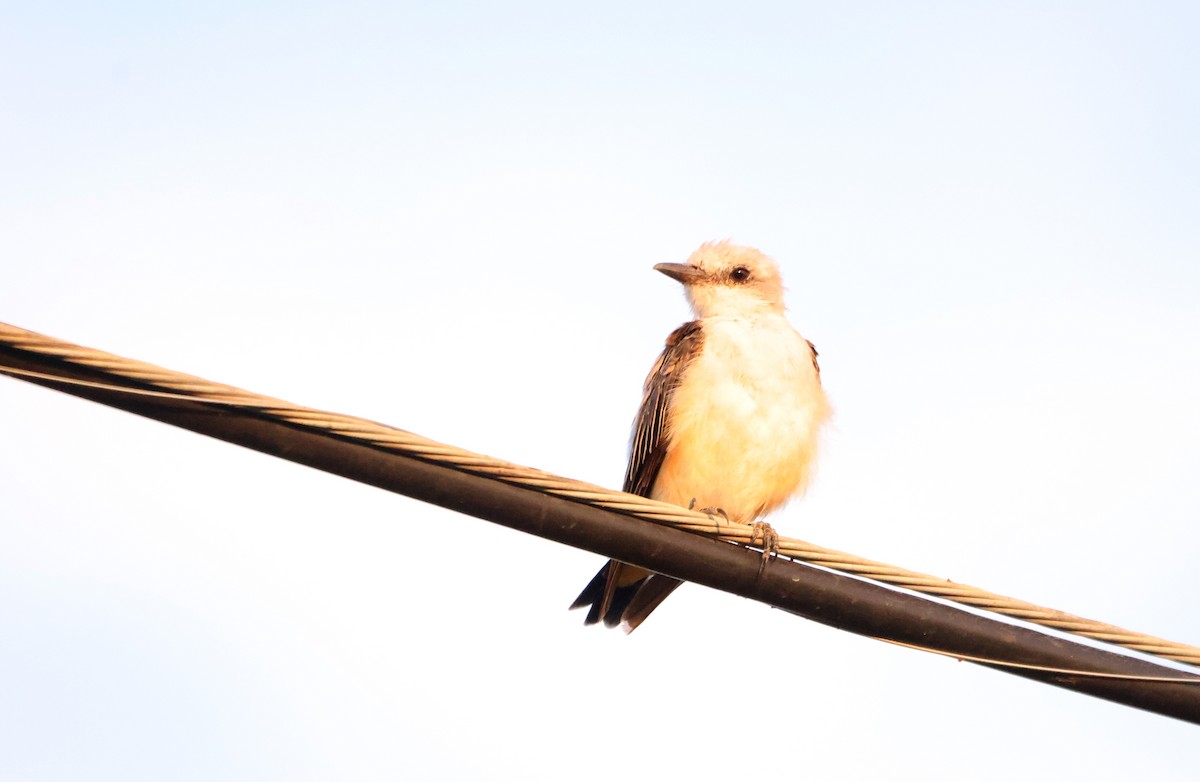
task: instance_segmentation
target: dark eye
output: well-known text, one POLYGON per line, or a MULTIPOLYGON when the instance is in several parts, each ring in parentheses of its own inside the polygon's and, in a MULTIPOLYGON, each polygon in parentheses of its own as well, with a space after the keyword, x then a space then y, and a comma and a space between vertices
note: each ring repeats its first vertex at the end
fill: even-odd
POLYGON ((743 283, 749 280, 751 276, 751 272, 748 268, 741 266, 735 268, 730 272, 730 276, 733 281, 737 283, 743 283))

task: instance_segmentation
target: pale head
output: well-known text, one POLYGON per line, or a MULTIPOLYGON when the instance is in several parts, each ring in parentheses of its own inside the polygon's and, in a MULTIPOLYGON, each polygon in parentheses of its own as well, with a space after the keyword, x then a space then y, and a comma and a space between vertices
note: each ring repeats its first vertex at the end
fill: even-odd
POLYGON ((695 251, 684 264, 657 264, 655 269, 681 282, 696 317, 735 317, 769 313, 782 313, 784 309, 782 280, 777 265, 768 257, 754 248, 739 246, 726 241, 706 243, 695 251))

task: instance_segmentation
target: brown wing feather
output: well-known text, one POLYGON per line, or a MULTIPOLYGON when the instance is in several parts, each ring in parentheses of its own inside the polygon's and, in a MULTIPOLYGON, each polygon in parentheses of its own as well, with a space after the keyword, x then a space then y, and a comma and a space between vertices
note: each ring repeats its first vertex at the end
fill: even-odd
POLYGON ((670 398, 680 383, 687 365, 699 351, 703 342, 703 334, 699 322, 693 321, 682 325, 668 336, 665 347, 645 380, 643 400, 636 418, 631 443, 630 456, 622 491, 648 497, 663 461, 666 450, 665 428, 670 398))
MULTIPOLYGON (((666 426, 671 396, 680 383, 688 365, 703 346, 703 334, 699 322, 693 321, 682 325, 669 336, 664 349, 645 380, 643 400, 635 420, 623 491, 649 497, 665 456, 667 447, 666 426)), ((625 622, 630 632, 679 585, 679 581, 610 559, 573 603, 572 608, 591 606, 584 624, 594 624, 602 620, 609 628, 625 622)))

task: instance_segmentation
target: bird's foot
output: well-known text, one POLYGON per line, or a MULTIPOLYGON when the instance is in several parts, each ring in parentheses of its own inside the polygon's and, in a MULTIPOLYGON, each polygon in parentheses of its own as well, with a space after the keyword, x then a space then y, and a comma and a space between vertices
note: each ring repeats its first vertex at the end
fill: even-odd
POLYGON ((770 524, 761 521, 750 524, 752 532, 750 546, 761 544, 763 550, 759 573, 761 574, 771 556, 777 553, 779 536, 770 524))
MULTIPOLYGON (((708 518, 716 523, 719 529, 720 523, 716 517, 718 515, 724 519, 725 523, 730 523, 729 517, 725 510, 721 508, 709 507, 699 509, 699 512, 704 513, 708 518)), ((694 511, 697 500, 694 497, 689 504, 688 509, 694 511)))

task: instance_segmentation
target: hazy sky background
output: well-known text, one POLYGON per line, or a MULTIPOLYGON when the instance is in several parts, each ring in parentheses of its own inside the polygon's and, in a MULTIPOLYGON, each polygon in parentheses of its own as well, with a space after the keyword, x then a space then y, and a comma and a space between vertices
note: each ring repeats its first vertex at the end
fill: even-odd
MULTIPOLYGON (((782 263, 793 322, 817 345, 836 414, 815 488, 772 520, 783 533, 1185 642, 1199 643, 1200 531, 1200 13, 1194 3, 1071 3, 407 4, 404 3, 47 3, 0 6, 0 321, 301 403, 372 418, 477 451, 617 488, 641 381, 668 331, 688 317, 679 286, 650 269, 717 237, 757 246, 782 263)), ((861 639, 701 587, 685 586, 633 636, 584 627, 566 608, 602 558, 15 381, 0 378, 0 780, 649 779, 1195 779, 1198 728, 975 667, 861 639)))

